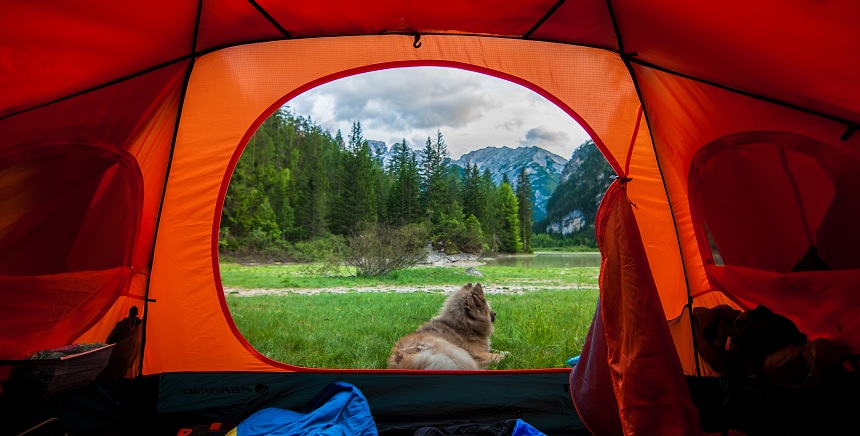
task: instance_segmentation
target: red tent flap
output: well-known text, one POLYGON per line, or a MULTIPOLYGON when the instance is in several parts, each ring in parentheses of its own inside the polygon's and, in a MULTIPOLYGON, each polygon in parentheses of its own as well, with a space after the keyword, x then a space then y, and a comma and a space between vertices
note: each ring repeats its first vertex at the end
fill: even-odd
POLYGON ((589 353, 597 353, 596 360, 588 353, 590 346, 584 348, 584 357, 576 367, 573 382, 578 378, 588 383, 571 385, 577 409, 587 426, 593 430, 599 423, 587 421, 588 417, 597 415, 591 408, 602 403, 579 398, 578 390, 592 386, 606 386, 599 379, 589 380, 601 375, 604 371, 593 371, 580 365, 603 365, 601 348, 607 352, 609 370, 624 434, 666 434, 689 435, 701 432, 697 411, 693 405, 680 362, 661 305, 630 201, 627 197, 624 185, 616 181, 607 191, 598 213, 596 226, 598 242, 603 260, 600 279, 600 304, 597 316, 601 318, 605 337, 605 348, 593 335, 599 332, 600 322, 587 341, 598 345, 589 353))

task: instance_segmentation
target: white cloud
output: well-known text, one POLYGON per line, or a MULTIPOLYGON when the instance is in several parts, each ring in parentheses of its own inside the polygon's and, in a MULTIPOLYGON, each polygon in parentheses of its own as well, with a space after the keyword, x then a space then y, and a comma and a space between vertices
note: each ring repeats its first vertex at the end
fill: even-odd
POLYGON ((469 151, 489 146, 503 146, 536 145, 568 159, 574 148, 589 138, 587 133, 571 118, 556 106, 537 94, 519 85, 486 75, 457 69, 434 67, 414 67, 371 72, 334 81, 311 90, 286 103, 296 114, 306 116, 334 134, 339 128, 345 136, 355 120, 361 122, 364 138, 384 141, 390 146, 405 138, 415 150, 422 148, 428 136, 435 137, 437 129, 441 130, 453 159, 469 151))

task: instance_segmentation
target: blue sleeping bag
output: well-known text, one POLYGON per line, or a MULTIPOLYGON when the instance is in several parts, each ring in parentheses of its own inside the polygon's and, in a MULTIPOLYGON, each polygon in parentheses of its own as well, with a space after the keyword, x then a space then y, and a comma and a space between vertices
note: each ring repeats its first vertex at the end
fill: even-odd
POLYGON ((303 413, 277 408, 268 408, 257 411, 237 426, 236 436, 289 435, 351 436, 366 435, 377 435, 378 432, 366 399, 358 388, 348 383, 336 381, 327 386, 308 403, 303 413))

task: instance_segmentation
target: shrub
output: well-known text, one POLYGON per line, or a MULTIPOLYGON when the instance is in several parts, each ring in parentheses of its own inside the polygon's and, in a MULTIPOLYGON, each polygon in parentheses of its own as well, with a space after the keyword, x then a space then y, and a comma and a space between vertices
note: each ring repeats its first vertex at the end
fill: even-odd
POLYGON ((411 224, 398 228, 392 227, 384 224, 374 223, 366 226, 360 231, 346 239, 348 244, 343 260, 345 264, 356 268, 356 275, 360 277, 382 276, 393 271, 406 269, 414 265, 427 255, 424 248, 428 233, 422 225, 411 224))
POLYGON ((328 234, 306 241, 301 241, 297 242, 290 247, 289 252, 292 258, 300 262, 315 262, 330 263, 333 261, 338 261, 342 259, 346 248, 346 239, 338 235, 328 234))

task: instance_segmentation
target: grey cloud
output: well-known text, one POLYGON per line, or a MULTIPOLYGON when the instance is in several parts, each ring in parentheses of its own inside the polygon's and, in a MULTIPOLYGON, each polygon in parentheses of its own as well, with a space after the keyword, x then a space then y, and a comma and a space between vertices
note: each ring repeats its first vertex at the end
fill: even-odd
POLYGON ((378 74, 371 73, 353 77, 348 80, 332 82, 323 91, 334 100, 334 120, 350 122, 359 121, 370 128, 384 126, 390 129, 440 129, 461 127, 483 116, 484 110, 494 106, 491 97, 484 92, 477 78, 459 78, 447 81, 445 72, 402 69, 378 74))
POLYGON ((503 123, 498 125, 497 128, 500 127, 506 130, 511 131, 521 126, 525 123, 522 119, 518 118, 514 118, 509 120, 508 120, 503 123))
POLYGON ((556 130, 550 130, 542 126, 540 127, 532 128, 526 133, 525 138, 521 143, 523 145, 530 145, 553 144, 566 143, 570 141, 570 137, 567 132, 556 130))

